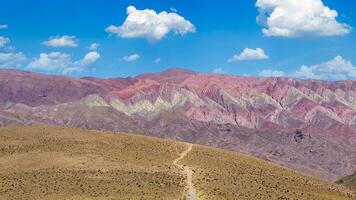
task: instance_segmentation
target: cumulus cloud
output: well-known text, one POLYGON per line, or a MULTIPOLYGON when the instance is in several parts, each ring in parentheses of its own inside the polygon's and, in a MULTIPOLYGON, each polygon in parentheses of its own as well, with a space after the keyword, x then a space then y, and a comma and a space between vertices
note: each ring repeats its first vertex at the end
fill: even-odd
POLYGON ((66 35, 62 36, 57 36, 51 37, 46 41, 43 42, 44 45, 51 47, 72 47, 70 48, 77 47, 78 45, 78 40, 75 36, 71 36, 66 35))
POLYGON ((174 34, 184 35, 188 33, 196 31, 195 26, 189 21, 175 13, 169 13, 165 11, 160 13, 156 13, 156 11, 148 9, 142 10, 138 10, 133 6, 129 6, 127 9, 127 13, 128 15, 124 23, 120 26, 111 25, 105 30, 108 32, 116 35, 123 38, 145 38, 150 41, 156 41, 160 40, 164 37, 171 32, 176 33, 174 34))
POLYGON ((256 5, 259 10, 259 15, 257 18, 257 22, 264 26, 263 33, 267 36, 297 37, 304 36, 325 36, 344 35, 350 33, 351 29, 349 25, 343 23, 339 23, 336 19, 338 15, 337 11, 325 6, 321 0, 257 0, 256 5))
POLYGON ((0 47, 4 47, 6 44, 10 42, 10 40, 11 39, 0 36, 0 47))
POLYGON ((99 53, 95 51, 90 51, 92 52, 87 53, 84 58, 81 61, 80 60, 78 64, 81 66, 86 66, 90 65, 94 63, 100 58, 100 54, 99 53))
POLYGON ((132 62, 136 61, 140 59, 140 55, 138 54, 131 54, 133 55, 125 56, 121 59, 127 62, 132 62))
POLYGON ((84 58, 78 61, 74 61, 72 60, 72 56, 69 54, 58 52, 45 53, 41 53, 39 57, 28 64, 27 68, 35 70, 58 72, 65 74, 67 74, 73 72, 80 72, 84 70, 86 66, 87 67, 94 64, 100 57, 99 53, 95 51, 91 51, 84 56, 84 58))
POLYGON ((6 24, 0 24, 0 29, 7 29, 8 27, 8 25, 6 24))
POLYGON ((22 52, 16 53, 9 52, 7 53, 0 52, 0 68, 18 68, 22 67, 23 62, 26 60, 26 57, 22 52))
POLYGON ((275 70, 271 70, 267 69, 262 71, 259 73, 259 76, 264 77, 281 77, 285 76, 285 73, 283 71, 275 70))
POLYGON ((99 48, 100 44, 98 43, 92 43, 89 47, 90 50, 93 51, 97 50, 99 48))
POLYGON ((265 53, 263 49, 259 48, 253 49, 247 48, 246 47, 240 55, 235 55, 227 61, 231 62, 247 60, 262 60, 270 58, 265 54, 265 53))
POLYGON ((26 56, 21 52, 16 53, 11 51, 15 50, 15 47, 11 46, 7 46, 8 42, 9 44, 11 39, 0 36, 0 48, 2 52, 0 52, 0 68, 18 68, 22 67, 23 62, 26 61, 26 56))
POLYGON ((351 61, 345 59, 341 56, 337 56, 329 61, 319 64, 308 66, 303 64, 296 72, 287 74, 283 71, 273 70, 267 69, 260 72, 258 76, 265 77, 281 77, 286 76, 303 79, 309 79, 326 80, 330 81, 349 80, 356 80, 356 68, 351 61))
POLYGON ((315 65, 309 66, 304 65, 300 67, 300 69, 295 72, 294 77, 305 79, 318 79, 335 81, 340 80, 356 79, 356 69, 351 62, 351 61, 346 60, 341 56, 336 56, 335 58, 327 62, 315 65))

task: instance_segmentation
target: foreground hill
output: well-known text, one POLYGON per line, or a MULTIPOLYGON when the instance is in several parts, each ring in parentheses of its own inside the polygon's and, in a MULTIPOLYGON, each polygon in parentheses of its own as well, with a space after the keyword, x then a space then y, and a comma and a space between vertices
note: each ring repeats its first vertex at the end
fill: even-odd
POLYGON ((53 125, 67 127, 129 132, 174 139, 241 152, 280 164, 306 174, 330 181, 334 181, 354 173, 356 168, 356 158, 353 154, 356 150, 356 81, 331 82, 312 80, 300 80, 288 78, 259 78, 212 74, 202 74, 180 69, 172 69, 161 73, 145 74, 131 78, 98 79, 93 77, 81 78, 73 78, 61 76, 52 76, 12 70, 0 70, 0 125, 20 124, 25 125, 53 125))
POLYGON ((355 194, 344 187, 316 180, 267 162, 235 153, 202 146, 141 136, 118 133, 47 127, 37 127, 19 126, 0 128, 0 199, 130 199, 186 199, 236 199, 328 199, 332 200, 343 199, 356 199, 355 194))
POLYGON ((349 176, 342 179, 337 182, 338 183, 346 186, 354 190, 356 190, 356 174, 349 176))

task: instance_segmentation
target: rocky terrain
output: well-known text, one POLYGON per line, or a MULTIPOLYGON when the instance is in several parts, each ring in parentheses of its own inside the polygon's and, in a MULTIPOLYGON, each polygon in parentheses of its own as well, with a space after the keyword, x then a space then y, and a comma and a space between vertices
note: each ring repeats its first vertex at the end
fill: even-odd
POLYGON ((180 69, 172 69, 161 73, 145 74, 130 78, 101 79, 92 77, 76 78, 44 75, 12 70, 0 70, 0 122, 2 126, 14 124, 42 124, 79 128, 130 132, 212 146, 240 152, 262 158, 325 180, 334 181, 354 173, 356 168, 356 81, 329 82, 314 80, 300 80, 288 78, 258 78, 211 74, 202 74, 180 69))
POLYGON ((93 131, 78 129, 59 128, 44 126, 13 126, 0 128, 0 199, 5 200, 44 200, 48 199, 53 200, 71 199, 75 200, 102 199, 189 199, 213 199, 225 200, 237 199, 241 200, 260 199, 339 200, 352 200, 356 198, 356 194, 345 187, 311 178, 274 164, 236 153, 204 146, 188 144, 175 141, 127 134, 116 132, 93 131), (191 193, 187 184, 194 186, 193 195, 187 196, 191 193), (184 173, 185 169, 189 171, 189 176, 184 173))

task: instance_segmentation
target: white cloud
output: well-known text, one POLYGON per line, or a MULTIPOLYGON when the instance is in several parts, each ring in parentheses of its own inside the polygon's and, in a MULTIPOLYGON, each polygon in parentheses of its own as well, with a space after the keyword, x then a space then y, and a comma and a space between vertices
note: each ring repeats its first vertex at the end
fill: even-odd
POLYGON ((158 64, 161 63, 162 59, 159 57, 155 59, 154 63, 158 64))
POLYGON ((60 36, 50 37, 47 41, 43 42, 44 45, 52 47, 72 47, 70 48, 77 47, 78 45, 78 41, 75 36, 71 36, 63 35, 65 36, 60 36))
POLYGON ((307 79, 320 79, 319 77, 314 74, 313 69, 307 66, 304 65, 300 67, 300 69, 295 72, 294 76, 298 78, 307 79))
POLYGON ((351 29, 349 25, 343 23, 339 23, 336 19, 338 15, 337 11, 326 7, 321 0, 257 0, 256 5, 259 10, 259 15, 257 18, 257 22, 264 26, 263 33, 267 36, 297 37, 304 36, 323 36, 344 35, 350 33, 351 29))
POLYGON ((36 59, 29 64, 27 68, 36 69, 47 71, 49 71, 62 70, 73 64, 71 57, 71 55, 65 53, 57 52, 52 52, 48 54, 46 53, 41 53, 38 59, 36 59))
POLYGON ((100 45, 99 43, 92 43, 89 48, 91 51, 94 51, 98 49, 100 45))
POLYGON ((318 79, 335 81, 338 80, 346 80, 351 79, 355 80, 356 78, 356 69, 351 62, 351 61, 346 60, 342 57, 340 56, 336 56, 335 58, 331 60, 324 63, 319 64, 310 66, 307 66, 303 65, 299 70, 298 69, 294 75, 294 77, 305 79, 318 79))
POLYGON ((10 53, 4 53, 0 52, 0 68, 18 68, 22 66, 22 63, 26 60, 26 56, 21 52, 17 53, 8 52, 10 53))
POLYGON ((0 47, 4 47, 6 44, 10 42, 10 40, 11 39, 0 36, 0 47))
POLYGON ((58 52, 52 52, 48 54, 46 53, 41 53, 39 57, 30 63, 27 67, 30 69, 46 71, 58 71, 64 74, 67 74, 73 72, 80 72, 84 70, 86 66, 87 67, 94 64, 100 57, 100 56, 96 51, 92 51, 88 53, 87 53, 84 58, 78 61, 73 61, 71 55, 69 54, 58 52))
POLYGON ((125 56, 121 59, 127 62, 132 62, 136 61, 140 59, 140 55, 138 54, 131 54, 133 55, 125 56))
POLYGON ((224 68, 219 67, 214 69, 213 68, 212 73, 219 74, 223 74, 228 73, 224 70, 222 69, 224 68))
POLYGON ((145 38, 150 41, 156 41, 160 40, 165 36, 171 32, 176 33, 174 34, 184 35, 188 33, 196 31, 195 26, 190 22, 186 20, 181 16, 175 13, 168 13, 164 11, 160 13, 156 13, 156 11, 148 9, 142 10, 138 10, 133 6, 129 6, 127 9, 128 16, 122 26, 118 26, 110 25, 106 30, 107 32, 115 34, 120 37, 125 38, 145 38))
POLYGON ((0 29, 7 29, 8 27, 8 25, 6 24, 0 24, 0 29))
POLYGON ((3 52, 11 52, 15 50, 15 47, 13 46, 8 46, 8 44, 12 41, 8 38, 0 36, 0 48, 2 51, 3 52))
POLYGON ((313 79, 333 81, 344 80, 356 80, 356 68, 351 61, 345 59, 341 56, 337 56, 329 61, 319 64, 309 66, 303 65, 295 72, 291 74, 286 74, 285 72, 276 70, 264 70, 259 73, 259 76, 264 77, 281 77, 286 76, 303 79, 313 79))
POLYGON ((240 55, 235 55, 227 61, 232 62, 236 61, 251 60, 262 60, 270 58, 265 54, 265 53, 263 49, 259 48, 253 49, 247 48, 246 47, 240 55))
POLYGON ((99 53, 95 51, 90 51, 92 52, 87 53, 84 58, 80 61, 79 62, 78 64, 80 64, 80 66, 86 66, 90 65, 94 63, 100 58, 100 54, 99 53))
POLYGON ((264 77, 281 77, 285 76, 285 73, 283 71, 273 70, 266 69, 266 70, 261 71, 259 74, 259 76, 264 77))

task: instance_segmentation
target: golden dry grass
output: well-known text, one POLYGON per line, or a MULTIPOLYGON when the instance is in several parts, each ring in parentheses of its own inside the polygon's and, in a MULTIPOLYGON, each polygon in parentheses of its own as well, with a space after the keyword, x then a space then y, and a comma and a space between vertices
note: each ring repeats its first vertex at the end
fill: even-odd
POLYGON ((176 159, 177 153, 175 149, 177 145, 170 141, 156 139, 140 136, 133 136, 125 134, 115 134, 96 131, 90 131, 45 127, 9 127, 0 129, 0 199, 65 199, 69 198, 78 199, 179 199, 184 191, 184 181, 178 169, 172 166, 172 160, 176 159))
MULTIPOLYGON (((188 146, 178 142, 128 134, 48 127, 22 127, 6 127, 0 128, 0 200, 21 199, 27 200, 36 199, 72 199, 77 200, 90 199, 183 199, 185 191, 185 177, 177 167, 172 163, 188 146)), ((342 187, 326 183, 309 178, 272 164, 231 152, 194 145, 192 150, 180 163, 194 168, 194 184, 201 199, 354 199, 353 193, 342 187)))
POLYGON ((326 199, 331 200, 352 199, 356 199, 355 194, 351 191, 337 185, 317 180, 313 178, 304 176, 300 174, 268 162, 258 160, 254 158, 241 155, 237 153, 201 146, 195 146, 189 155, 184 161, 185 164, 189 164, 195 170, 194 179, 198 193, 199 199, 213 200, 217 199, 222 200, 231 200, 235 199, 248 200, 254 199, 299 200, 322 200, 326 199))

